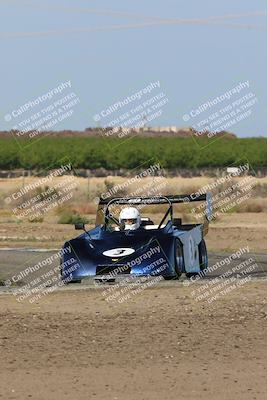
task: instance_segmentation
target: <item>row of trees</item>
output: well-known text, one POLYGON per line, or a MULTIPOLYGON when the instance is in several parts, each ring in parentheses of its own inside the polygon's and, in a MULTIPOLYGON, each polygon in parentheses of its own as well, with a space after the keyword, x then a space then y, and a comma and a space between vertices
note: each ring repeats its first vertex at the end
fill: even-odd
POLYGON ((210 139, 202 139, 197 142, 190 138, 186 139, 167 137, 154 138, 144 137, 137 137, 124 140, 113 139, 104 139, 100 137, 67 137, 63 138, 55 137, 46 137, 36 142, 31 143, 21 140, 19 144, 12 137, 0 139, 0 169, 46 169, 51 166, 56 167, 61 165, 63 160, 69 160, 74 167, 90 169, 104 168, 110 170, 122 168, 131 169, 137 167, 151 159, 159 161, 164 168, 189 168, 224 167, 237 162, 249 162, 252 167, 267 167, 267 139, 263 138, 236 139, 232 140, 220 138, 212 142, 210 139))

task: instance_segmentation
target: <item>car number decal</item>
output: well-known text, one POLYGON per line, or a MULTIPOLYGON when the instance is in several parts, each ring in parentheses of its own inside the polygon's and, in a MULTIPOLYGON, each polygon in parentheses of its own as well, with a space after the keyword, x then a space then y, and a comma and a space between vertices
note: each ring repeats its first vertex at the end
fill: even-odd
POLYGON ((122 257, 127 256, 135 252, 135 250, 131 248, 115 248, 103 252, 103 256, 104 255, 108 257, 122 257))

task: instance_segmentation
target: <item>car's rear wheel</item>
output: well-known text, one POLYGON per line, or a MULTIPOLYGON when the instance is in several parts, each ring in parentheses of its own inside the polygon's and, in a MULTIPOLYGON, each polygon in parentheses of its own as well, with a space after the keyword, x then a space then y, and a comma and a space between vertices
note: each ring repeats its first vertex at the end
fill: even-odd
MULTIPOLYGON (((208 257, 206 245, 204 239, 202 239, 198 246, 199 254, 199 261, 200 271, 202 272, 206 270, 208 266, 208 257)), ((186 275, 189 279, 190 278, 194 276, 198 276, 200 274, 196 272, 197 273, 186 273, 186 275)))
POLYGON ((208 255, 205 241, 203 238, 198 247, 199 249, 199 257, 200 269, 201 271, 205 271, 208 267, 208 255))
POLYGON ((175 257, 175 270, 178 280, 184 270, 184 262, 183 247, 181 242, 177 238, 176 242, 175 257))

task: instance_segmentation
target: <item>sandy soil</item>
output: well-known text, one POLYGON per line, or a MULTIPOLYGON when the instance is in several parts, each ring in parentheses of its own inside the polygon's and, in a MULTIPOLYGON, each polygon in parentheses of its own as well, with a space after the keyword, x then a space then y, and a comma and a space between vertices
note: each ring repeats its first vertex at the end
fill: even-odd
POLYGON ((266 360, 267 356, 266 335, 266 297, 267 281, 251 282, 209 306, 198 303, 191 297, 191 288, 178 283, 175 287, 163 286, 146 290, 123 304, 111 305, 104 300, 100 291, 94 289, 61 291, 47 296, 34 305, 18 303, 12 295, 0 294, 0 318, 1 380, 0 397, 5 400, 14 399, 84 399, 169 400, 185 399, 216 400, 261 400, 266 399, 266 360))

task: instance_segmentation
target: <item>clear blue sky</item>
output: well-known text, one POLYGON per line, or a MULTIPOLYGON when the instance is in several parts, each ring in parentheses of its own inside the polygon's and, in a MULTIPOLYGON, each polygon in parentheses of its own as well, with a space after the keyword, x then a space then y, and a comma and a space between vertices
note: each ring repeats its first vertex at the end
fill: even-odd
MULTIPOLYGON (((71 81, 73 90, 81 100, 71 117, 58 124, 55 129, 83 129, 89 126, 96 126, 93 116, 110 105, 140 90, 150 82, 159 81, 169 101, 164 107, 161 116, 152 122, 153 127, 169 125, 184 126, 188 125, 182 118, 184 114, 234 87, 240 82, 249 81, 250 89, 258 99, 250 116, 232 127, 231 131, 241 136, 267 136, 266 121, 267 99, 266 83, 267 2, 263 0, 225 0, 221 2, 212 0, 133 0, 93 1, 77 0, 73 1, 53 0, 13 1, 0 1, 1 92, 0 107, 0 130, 11 129, 12 122, 5 122, 4 115, 53 88, 63 81, 71 81), (146 24, 154 18, 165 19, 203 19, 215 16, 248 14, 265 11, 265 15, 251 15, 219 21, 231 25, 208 24, 161 24, 136 27, 137 24, 146 24), (57 31, 50 34, 25 35, 21 33, 57 31), (85 29, 106 27, 102 30, 89 31, 85 29), (108 29, 112 26, 120 26, 122 29, 108 29), (70 30, 86 28, 78 33, 70 30), (256 30, 255 25, 266 28, 256 30), (243 25, 252 25, 250 30, 243 25)), ((226 107, 229 100, 221 104, 226 107)))

